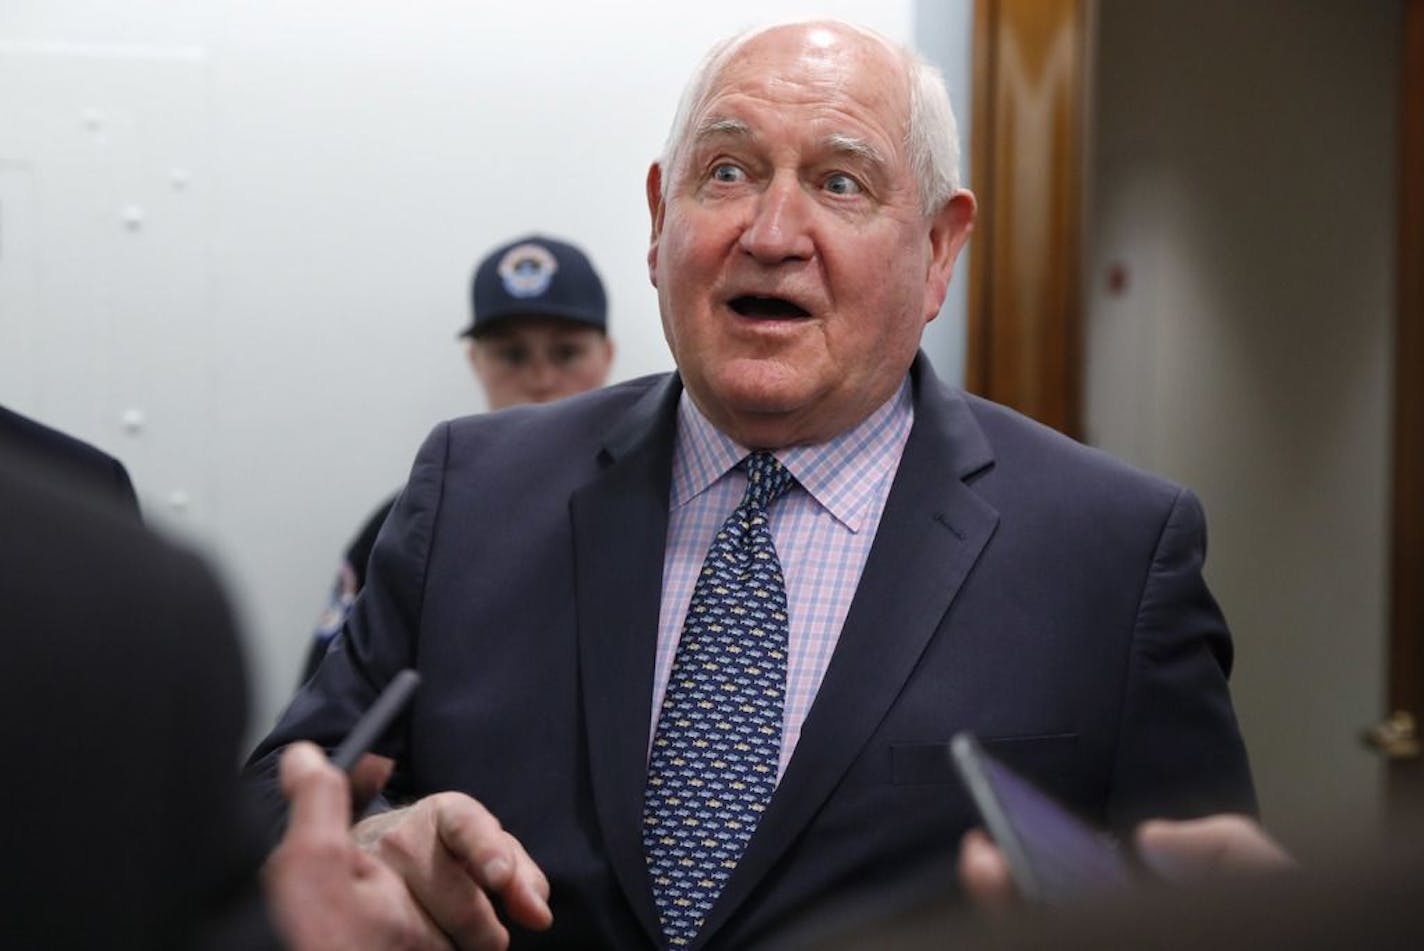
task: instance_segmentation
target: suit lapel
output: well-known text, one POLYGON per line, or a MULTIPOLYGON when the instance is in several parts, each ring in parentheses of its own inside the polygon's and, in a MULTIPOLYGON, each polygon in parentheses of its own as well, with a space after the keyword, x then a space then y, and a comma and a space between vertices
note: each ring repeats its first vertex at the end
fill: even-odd
POLYGON ((704 943, 747 897, 819 809, 894 702, 998 522, 997 513, 964 484, 965 478, 993 463, 991 449, 962 397, 940 384, 921 355, 914 368, 916 417, 863 573, 835 651, 786 772, 742 858, 712 910, 697 943, 704 943))
POLYGON ((604 468, 595 480, 575 493, 571 502, 574 547, 580 675, 595 807, 610 861, 618 881, 642 925, 656 943, 661 943, 661 934, 651 894, 641 840, 642 809, 674 441, 679 384, 673 376, 647 393, 612 431, 599 460, 604 468))

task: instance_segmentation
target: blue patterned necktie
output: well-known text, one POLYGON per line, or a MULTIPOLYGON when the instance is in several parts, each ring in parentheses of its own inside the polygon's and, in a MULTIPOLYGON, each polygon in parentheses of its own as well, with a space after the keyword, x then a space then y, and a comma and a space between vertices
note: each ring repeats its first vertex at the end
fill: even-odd
POLYGON ((783 724, 788 626, 785 584, 768 523, 767 508, 793 483, 793 477, 769 452, 756 452, 743 461, 748 475, 747 493, 713 538, 691 598, 655 731, 645 793, 643 843, 664 936, 671 948, 691 943, 743 851, 775 787, 783 724))

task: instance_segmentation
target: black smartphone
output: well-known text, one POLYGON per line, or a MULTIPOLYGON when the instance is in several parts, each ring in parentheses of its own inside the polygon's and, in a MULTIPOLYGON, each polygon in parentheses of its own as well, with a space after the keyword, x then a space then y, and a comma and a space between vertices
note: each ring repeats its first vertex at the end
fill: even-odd
POLYGON ((985 752, 973 734, 962 731, 951 740, 951 752, 956 767, 989 833, 1007 860, 1015 884, 1024 898, 1058 906, 1100 893, 1131 887, 1139 874, 1134 862, 1111 836, 1072 813, 1069 809, 985 752))
POLYGON ((348 774, 360 759, 389 729, 394 721, 407 707, 420 680, 418 673, 411 669, 405 669, 396 674, 369 709, 362 715, 344 740, 333 752, 330 759, 335 766, 348 774))

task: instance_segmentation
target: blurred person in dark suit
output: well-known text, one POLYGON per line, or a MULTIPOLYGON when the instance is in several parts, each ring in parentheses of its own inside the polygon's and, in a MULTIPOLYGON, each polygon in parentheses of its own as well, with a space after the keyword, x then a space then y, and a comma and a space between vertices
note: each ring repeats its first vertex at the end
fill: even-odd
POLYGON ((135 516, 139 514, 138 501, 127 470, 117 459, 78 439, 0 406, 0 460, 31 461, 46 466, 51 478, 111 503, 135 516))
POLYGON ((420 915, 397 877, 349 843, 350 793, 346 779, 313 746, 293 747, 281 765, 283 789, 294 806, 288 834, 267 864, 265 896, 258 877, 261 849, 238 794, 236 767, 247 714, 242 657, 225 599, 209 571, 197 557, 150 534, 124 510, 68 485, 61 460, 5 457, 0 463, 0 738, 9 766, 0 794, 6 829, 0 839, 0 945, 12 948, 257 948, 284 945, 298 949, 443 947, 423 940, 413 925, 420 915))

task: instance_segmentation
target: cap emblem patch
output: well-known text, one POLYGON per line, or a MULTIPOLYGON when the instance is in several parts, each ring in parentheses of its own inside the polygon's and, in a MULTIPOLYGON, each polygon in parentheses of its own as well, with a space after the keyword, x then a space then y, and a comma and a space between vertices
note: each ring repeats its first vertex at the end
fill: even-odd
POLYGON ((528 298, 540 296, 547 291, 551 281, 558 268, 558 263, 553 254, 543 246, 531 243, 519 245, 509 250, 500 260, 497 270, 506 291, 512 296, 518 298, 528 298))

